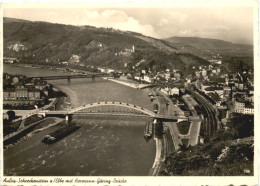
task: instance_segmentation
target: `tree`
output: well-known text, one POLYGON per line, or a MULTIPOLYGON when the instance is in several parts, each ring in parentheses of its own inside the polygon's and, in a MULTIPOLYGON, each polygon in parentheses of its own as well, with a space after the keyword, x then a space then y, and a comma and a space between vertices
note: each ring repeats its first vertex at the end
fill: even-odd
POLYGON ((15 119, 15 112, 11 110, 9 111, 7 111, 8 117, 9 117, 9 121, 11 121, 15 119))

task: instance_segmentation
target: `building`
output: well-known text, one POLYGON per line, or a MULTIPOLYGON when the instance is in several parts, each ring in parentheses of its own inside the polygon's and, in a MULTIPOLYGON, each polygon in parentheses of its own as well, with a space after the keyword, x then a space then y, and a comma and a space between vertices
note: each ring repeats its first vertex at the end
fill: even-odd
POLYGON ((207 76, 207 72, 204 68, 202 71, 202 75, 203 77, 207 76))
POLYGON ((8 49, 11 49, 17 52, 19 52, 21 50, 27 50, 27 49, 23 44, 17 43, 16 44, 8 46, 8 49))
POLYGON ((134 79, 139 81, 140 79, 141 81, 141 77, 140 74, 135 74, 134 77, 134 79))
POLYGON ((243 83, 239 83, 238 86, 239 91, 240 90, 244 90, 244 84, 243 83))
POLYGON ((179 95, 180 91, 177 87, 176 87, 169 89, 169 95, 179 95))
POLYGON ((253 115, 254 113, 254 105, 253 105, 250 103, 247 102, 245 103, 244 114, 248 114, 253 115))
POLYGON ((40 91, 36 89, 29 89, 28 94, 28 99, 32 100, 39 99, 40 99, 40 91))
POLYGON ((235 103, 234 106, 234 112, 240 113, 244 113, 245 102, 241 102, 237 100, 233 103, 235 103))
POLYGON ((70 60, 75 63, 79 63, 80 61, 80 56, 78 55, 72 55, 71 59, 70 60))
POLYGON ((226 86, 226 87, 223 88, 223 96, 227 98, 230 96, 231 88, 226 86))
POLYGON ((144 75, 142 80, 148 83, 152 83, 153 82, 153 78, 149 77, 148 75, 144 75))
POLYGON ((19 82, 19 78, 17 77, 13 77, 13 82, 14 84, 19 82))
POLYGON ((35 88, 40 90, 44 89, 47 85, 48 84, 44 81, 37 81, 39 82, 35 82, 35 88))
POLYGON ((19 82, 15 84, 14 83, 15 88, 22 89, 20 88, 25 88, 24 84, 20 82, 19 82))
POLYGON ((107 69, 107 73, 114 73, 116 71, 112 69, 107 69))
POLYGON ((165 72, 165 77, 163 77, 167 80, 171 79, 170 78, 170 73, 168 71, 166 74, 165 72))
POLYGON ((176 80, 180 80, 181 75, 179 74, 181 73, 176 73, 178 72, 174 73, 174 78, 176 78, 176 80))
POLYGON ((64 64, 62 65, 68 65, 68 63, 69 62, 65 61, 60 63, 64 64))
POLYGON ((235 101, 234 102, 234 112, 244 114, 250 114, 250 115, 254 114, 254 105, 248 101, 247 101, 244 99, 240 97, 236 97, 235 101))
POLYGON ((16 98, 15 89, 4 89, 3 92, 3 99, 6 100, 15 100, 16 98))
POLYGON ((102 73, 105 73, 107 71, 105 70, 107 69, 98 67, 97 69, 102 73))
POLYGON ((26 88, 22 88, 18 89, 19 88, 15 89, 16 99, 28 99, 28 89, 26 88))

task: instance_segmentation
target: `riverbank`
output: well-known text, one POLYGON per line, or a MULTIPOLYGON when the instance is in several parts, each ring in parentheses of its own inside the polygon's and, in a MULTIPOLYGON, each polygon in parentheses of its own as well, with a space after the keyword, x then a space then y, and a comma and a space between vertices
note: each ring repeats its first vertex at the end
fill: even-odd
POLYGON ((138 84, 136 83, 124 82, 119 80, 108 78, 101 78, 103 79, 118 83, 132 88, 138 89, 138 84))
POLYGON ((51 126, 55 125, 61 122, 64 119, 58 118, 44 118, 40 120, 30 124, 22 128, 18 131, 10 134, 11 135, 4 136, 3 143, 4 141, 4 148, 5 150, 9 148, 10 147, 12 147, 18 143, 23 141, 27 139, 26 137, 29 133, 33 132, 36 126, 42 124, 40 123, 46 122, 46 124, 51 124, 51 126))
POLYGON ((115 82, 129 87, 137 89, 141 89, 150 87, 154 87, 154 85, 150 84, 141 84, 131 80, 116 79, 108 78, 103 78, 103 79, 115 82))

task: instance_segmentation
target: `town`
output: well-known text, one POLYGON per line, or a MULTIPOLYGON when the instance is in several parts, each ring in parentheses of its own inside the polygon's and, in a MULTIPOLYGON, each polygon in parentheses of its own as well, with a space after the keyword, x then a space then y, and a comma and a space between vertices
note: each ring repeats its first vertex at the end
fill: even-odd
MULTIPOLYGON (((254 102, 255 95, 254 86, 255 77, 254 66, 256 58, 254 51, 253 38, 253 24, 249 21, 239 24, 233 18, 228 8, 220 7, 217 11, 213 9, 181 9, 185 15, 175 13, 177 9, 161 10, 156 11, 131 9, 123 10, 98 9, 90 13, 75 11, 67 23, 25 20, 18 18, 4 17, 3 77, 3 148, 4 176, 184 176, 245 176, 256 177, 255 167, 255 108, 258 104, 254 102), (74 18, 77 14, 83 22, 84 16, 98 17, 93 22, 74 24, 74 18), (114 20, 131 27, 118 28, 114 20), (149 12, 151 19, 146 19, 141 16, 149 12), (216 16, 213 12, 217 14, 225 12, 228 16, 216 16), (95 24, 99 18, 103 20, 101 24, 95 24), (226 18, 230 19, 231 24, 225 24, 226 18), (232 24, 237 24, 237 28, 231 28, 232 24), (130 30, 136 26, 141 29, 130 30), (193 22, 200 13, 199 19, 193 22), (238 32, 229 32, 234 29, 238 32), (87 25, 92 24, 99 27, 87 25), (105 20, 106 15, 109 19, 105 20)), ((244 12, 247 16, 253 18, 249 9, 237 8, 237 12, 244 12)), ((49 9, 39 9, 36 14, 47 13, 53 15, 49 9)), ((60 16, 68 17, 63 11, 60 16)), ((9 10, 11 16, 16 12, 9 10)))
MULTIPOLYGON (((227 130, 233 126, 229 122, 244 115, 254 115, 254 88, 253 79, 254 75, 252 69, 244 69, 238 66, 230 71, 223 65, 221 59, 209 60, 209 66, 203 65, 197 67, 193 66, 191 74, 185 75, 177 69, 172 69, 168 68, 164 71, 159 72, 138 68, 140 64, 145 63, 145 60, 142 60, 131 67, 131 71, 127 70, 117 70, 110 68, 87 66, 80 64, 80 57, 73 55, 70 62, 65 64, 61 62, 59 66, 46 67, 49 69, 64 72, 69 72, 73 74, 83 74, 87 73, 86 69, 96 73, 106 73, 118 81, 132 83, 150 85, 158 87, 161 93, 168 96, 179 109, 180 115, 201 117, 203 113, 200 102, 195 99, 190 93, 194 90, 198 91, 201 96, 212 106, 217 113, 216 117, 218 121, 218 125, 227 130)), ((39 108, 50 103, 49 98, 54 98, 57 94, 57 90, 53 91, 53 87, 45 81, 35 79, 31 80, 21 75, 12 75, 4 73, 3 77, 4 83, 4 109, 9 110, 16 109, 32 109, 39 108)), ((19 64, 18 60, 13 58, 5 58, 5 63, 10 63, 19 64)), ((133 45, 132 49, 125 49, 128 56, 135 52, 135 48, 133 45)), ((42 68, 35 65, 25 65, 26 67, 35 68, 42 68)), ((8 117, 5 114, 4 118, 8 117)))

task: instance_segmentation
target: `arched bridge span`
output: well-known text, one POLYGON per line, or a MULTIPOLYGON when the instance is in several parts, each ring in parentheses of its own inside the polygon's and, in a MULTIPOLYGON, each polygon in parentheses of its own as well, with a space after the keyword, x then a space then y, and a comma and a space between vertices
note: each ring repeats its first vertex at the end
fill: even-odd
POLYGON ((155 116, 155 113, 149 110, 142 107, 127 103, 119 102, 100 102, 96 103, 93 103, 87 104, 83 106, 72 109, 70 113, 72 114, 83 113, 87 113, 96 112, 94 111, 102 112, 102 108, 104 112, 117 113, 121 113, 119 112, 125 113, 129 113, 129 115, 134 114, 141 114, 153 117, 155 116), (101 110, 97 109, 100 108, 101 108, 101 110), (133 112, 134 111, 136 112, 133 112))
POLYGON ((98 103, 94 103, 86 104, 82 106, 68 110, 58 111, 54 111, 44 110, 39 113, 40 114, 46 116, 52 116, 65 115, 63 116, 70 115, 97 115, 97 114, 101 115, 128 116, 141 116, 146 117, 155 118, 163 120, 169 120, 176 121, 180 119, 187 119, 186 117, 182 116, 169 116, 157 114, 149 110, 139 106, 127 103, 119 102, 96 102, 98 103))

